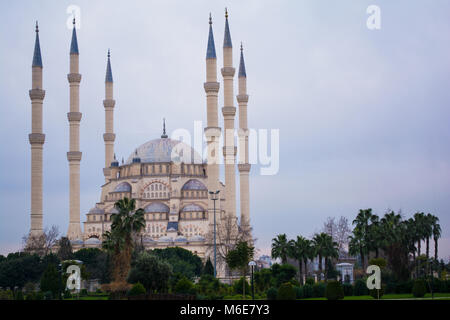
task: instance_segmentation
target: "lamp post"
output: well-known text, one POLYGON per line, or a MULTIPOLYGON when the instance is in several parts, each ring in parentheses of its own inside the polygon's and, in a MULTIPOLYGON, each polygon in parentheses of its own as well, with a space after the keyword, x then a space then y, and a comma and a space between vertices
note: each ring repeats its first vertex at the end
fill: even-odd
POLYGON ((218 195, 220 191, 221 190, 216 190, 218 191, 209 191, 209 193, 211 196, 211 200, 213 200, 214 204, 214 232, 213 230, 214 238, 214 277, 216 278, 217 271, 216 270, 216 200, 218 200, 218 195))
POLYGON ((254 267, 256 264, 256 262, 252 260, 253 261, 250 261, 248 265, 251 267, 251 284, 252 296, 252 300, 254 300, 254 267))

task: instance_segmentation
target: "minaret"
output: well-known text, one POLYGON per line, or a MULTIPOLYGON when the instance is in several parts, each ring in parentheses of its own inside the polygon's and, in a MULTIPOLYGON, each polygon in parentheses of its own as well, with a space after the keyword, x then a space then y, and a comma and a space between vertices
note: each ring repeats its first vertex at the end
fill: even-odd
POLYGON ((223 152, 225 164, 225 192, 226 206, 225 211, 229 217, 236 217, 236 206, 235 175, 236 171, 235 164, 235 159, 237 151, 234 141, 234 120, 236 112, 234 105, 233 80, 235 73, 235 68, 233 68, 232 45, 228 21, 228 13, 226 9, 225 14, 226 21, 225 24, 225 32, 223 48, 223 64, 222 73, 224 85, 224 107, 222 108, 222 112, 224 119, 224 143, 223 152))
POLYGON ((79 89, 81 78, 81 74, 79 74, 79 53, 76 33, 75 18, 73 21, 73 29, 70 53, 70 72, 68 75, 68 80, 70 87, 70 112, 67 114, 70 127, 70 150, 67 154, 69 165, 69 191, 70 195, 69 210, 69 224, 67 236, 71 240, 80 239, 82 238, 80 223, 80 162, 83 154, 79 151, 79 128, 82 115, 79 111, 79 89))
POLYGON ((106 182, 108 181, 108 177, 110 177, 110 169, 111 164, 114 160, 114 143, 115 139, 114 128, 114 113, 115 101, 113 98, 113 81, 110 58, 110 50, 108 50, 108 55, 106 72, 105 81, 105 99, 103 103, 105 110, 105 133, 103 137, 105 145, 105 162, 104 173, 106 182))
MULTIPOLYGON (((221 129, 218 123, 218 93, 220 86, 219 82, 217 82, 217 60, 212 25, 212 19, 210 14, 209 23, 209 33, 206 58, 206 82, 204 83, 204 87, 207 98, 207 126, 204 130, 207 142, 207 189, 214 192, 219 190, 219 140, 221 133, 221 129)), ((213 228, 214 218, 214 203, 209 196, 208 207, 208 214, 210 227, 213 228)), ((219 203, 217 203, 216 212, 217 215, 216 220, 221 216, 218 215, 219 203)))
POLYGON ((238 166, 240 178, 240 201, 241 223, 241 229, 245 232, 250 232, 250 219, 249 196, 249 174, 251 167, 249 163, 249 154, 248 140, 249 134, 247 116, 247 105, 249 97, 247 94, 247 80, 242 43, 241 46, 241 53, 238 77, 239 85, 239 92, 237 96, 237 100, 239 105, 239 141, 240 157, 238 166))
POLYGON ((43 67, 40 48, 38 23, 36 21, 36 35, 34 52, 32 64, 32 88, 29 93, 32 109, 32 132, 29 136, 29 142, 31 146, 31 219, 30 236, 40 236, 43 232, 43 171, 43 147, 45 140, 45 134, 43 134, 43 102, 45 95, 43 88, 43 67))

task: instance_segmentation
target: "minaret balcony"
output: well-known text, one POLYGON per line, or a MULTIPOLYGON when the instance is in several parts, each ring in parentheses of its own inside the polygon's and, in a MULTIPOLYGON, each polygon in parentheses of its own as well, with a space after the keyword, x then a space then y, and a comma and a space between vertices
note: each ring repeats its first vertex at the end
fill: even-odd
POLYGON ((239 172, 250 172, 251 166, 251 164, 238 164, 238 168, 239 172))
POLYGON ((29 90, 29 95, 31 100, 43 100, 45 96, 45 90, 39 89, 31 89, 33 90, 29 90))
POLYGON ((114 142, 115 140, 116 135, 113 133, 107 133, 103 134, 103 136, 104 142, 114 142))
POLYGON ((31 133, 33 134, 29 134, 29 141, 31 145, 37 144, 39 145, 43 145, 45 141, 45 134, 39 133, 31 133))
POLYGON ((80 83, 81 81, 81 76, 82 78, 81 74, 77 73, 71 73, 67 75, 67 76, 69 83, 80 83))
POLYGON ((115 100, 109 99, 105 99, 107 100, 103 100, 103 104, 105 108, 114 108, 115 104, 115 100))
POLYGON ((248 103, 249 97, 248 95, 237 95, 237 101, 240 103, 248 103))
POLYGON ((67 152, 67 158, 69 162, 72 161, 81 161, 82 156, 82 152, 74 151, 70 151, 72 152, 67 152))
POLYGON ((218 82, 207 82, 205 83, 204 84, 204 88, 206 93, 212 93, 210 92, 216 93, 218 92, 220 87, 220 83, 218 82))
POLYGON ((82 113, 78 112, 69 112, 68 114, 67 112, 68 121, 70 122, 74 121, 77 122, 81 121, 82 115, 82 113))
POLYGON ((221 69, 222 76, 225 77, 234 77, 235 73, 235 68, 231 67, 225 67, 221 69))

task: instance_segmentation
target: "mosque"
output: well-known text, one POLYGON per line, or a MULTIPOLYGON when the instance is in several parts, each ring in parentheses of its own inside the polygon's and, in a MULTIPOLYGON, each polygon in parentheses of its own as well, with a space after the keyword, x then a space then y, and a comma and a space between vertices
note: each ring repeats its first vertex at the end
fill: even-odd
MULTIPOLYGON (((192 148, 183 142, 168 138, 164 128, 161 137, 149 141, 131 151, 128 159, 119 163, 114 153, 115 134, 114 129, 114 110, 116 106, 113 90, 114 84, 109 50, 108 52, 105 82, 105 98, 103 102, 105 113, 105 132, 103 136, 105 147, 105 166, 102 170, 106 181, 101 187, 100 199, 87 214, 82 230, 80 218, 80 163, 82 159, 79 142, 80 123, 82 118, 79 101, 81 76, 79 72, 79 51, 74 20, 70 51, 70 70, 67 76, 70 93, 70 104, 67 116, 70 130, 69 150, 67 156, 69 167, 69 224, 67 235, 74 249, 100 247, 103 233, 110 229, 112 214, 117 213, 113 203, 125 197, 135 199, 137 208, 144 208, 146 225, 140 236, 142 244, 149 249, 176 246, 188 249, 203 258, 211 255, 211 235, 216 224, 217 229, 226 218, 237 221, 236 196, 236 173, 239 172, 240 211, 240 223, 236 224, 237 232, 243 233, 250 230, 249 185, 249 174, 251 167, 248 160, 247 94, 246 83, 247 79, 242 44, 240 50, 240 61, 238 73, 238 94, 234 97, 234 84, 233 49, 228 19, 226 11, 223 50, 223 66, 221 70, 223 81, 224 105, 221 109, 224 121, 224 128, 219 128, 218 95, 221 88, 217 78, 217 61, 211 15, 209 21, 209 32, 206 56, 206 79, 205 83, 207 126, 204 130, 207 143, 207 156, 205 160, 192 148), (219 137, 223 135, 223 164, 219 160, 219 137), (238 131, 238 140, 241 156, 236 160, 237 150, 234 139, 234 130, 238 131), (239 126, 235 128, 236 108, 234 102, 235 97, 239 108, 239 126), (225 184, 218 179, 222 165, 225 171, 225 184), (211 192, 217 194, 217 200, 211 196, 211 192)), ((28 136, 31 147, 31 235, 40 235, 43 231, 42 188, 43 166, 42 156, 45 139, 42 127, 44 92, 42 83, 43 67, 39 38, 39 30, 36 24, 36 36, 32 68, 32 88, 29 92, 32 106, 32 133, 28 136)))

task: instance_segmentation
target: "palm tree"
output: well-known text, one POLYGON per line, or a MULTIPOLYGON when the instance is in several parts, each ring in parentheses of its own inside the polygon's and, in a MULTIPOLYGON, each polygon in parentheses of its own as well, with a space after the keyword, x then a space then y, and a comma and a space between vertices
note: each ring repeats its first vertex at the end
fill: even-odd
POLYGON ((414 219, 416 227, 416 239, 417 243, 418 255, 419 257, 421 254, 421 242, 424 238, 424 234, 425 234, 424 230, 425 220, 425 215, 423 212, 418 213, 420 212, 414 214, 414 219))
POLYGON ((441 228, 439 224, 439 218, 435 216, 433 216, 432 225, 432 232, 433 236, 435 253, 434 254, 434 258, 437 263, 438 260, 438 240, 441 236, 441 228))
POLYGON ((135 210, 136 206, 135 199, 131 199, 125 198, 116 202, 114 206, 120 212, 111 215, 111 231, 105 232, 104 236, 103 247, 113 253, 114 269, 114 280, 117 282, 125 282, 130 268, 132 249, 133 251, 133 236, 141 231, 145 226, 144 209, 139 209, 135 210))
POLYGON ((361 209, 355 219, 352 223, 355 227, 353 231, 355 237, 359 243, 360 248, 361 260, 363 268, 365 268, 364 257, 364 252, 369 253, 369 246, 370 242, 369 233, 369 223, 373 215, 371 208, 363 210, 361 209))
POLYGON ((319 258, 319 269, 322 274, 322 258, 325 258, 325 274, 328 269, 327 262, 327 258, 334 258, 338 257, 338 243, 334 242, 331 236, 325 233, 321 233, 315 235, 313 239, 313 243, 315 251, 319 258))
POLYGON ((286 234, 280 234, 282 235, 277 235, 277 237, 273 239, 272 240, 272 247, 271 252, 272 258, 281 258, 282 264, 286 264, 290 249, 289 250, 290 246, 287 239, 286 234))
POLYGON ((297 236, 297 237, 296 241, 292 240, 289 241, 290 247, 290 252, 289 256, 292 258, 297 260, 299 265, 299 281, 302 285, 303 284, 302 277, 303 274, 302 269, 302 264, 305 259, 308 259, 310 250, 310 241, 301 236, 297 236))

